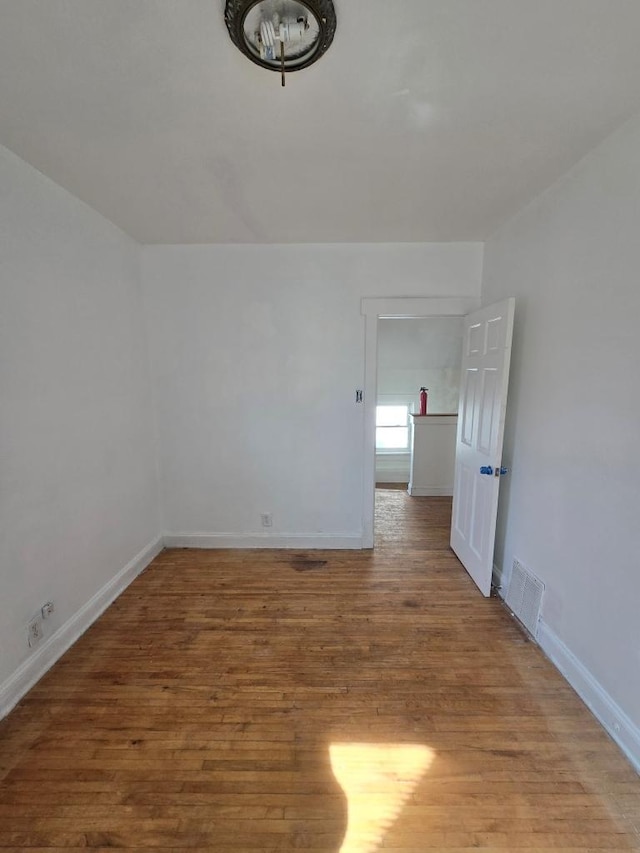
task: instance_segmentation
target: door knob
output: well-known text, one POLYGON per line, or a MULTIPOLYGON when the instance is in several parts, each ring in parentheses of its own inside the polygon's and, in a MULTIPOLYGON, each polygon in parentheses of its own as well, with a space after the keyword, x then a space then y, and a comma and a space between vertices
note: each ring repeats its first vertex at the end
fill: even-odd
POLYGON ((484 475, 493 475, 494 471, 491 465, 488 466, 484 466, 480 467, 480 473, 484 475))

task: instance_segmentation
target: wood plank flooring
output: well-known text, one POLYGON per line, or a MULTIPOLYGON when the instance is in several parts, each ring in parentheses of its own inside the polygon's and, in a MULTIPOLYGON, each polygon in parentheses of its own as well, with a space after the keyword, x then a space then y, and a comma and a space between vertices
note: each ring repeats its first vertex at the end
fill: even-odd
POLYGON ((348 853, 448 851, 595 851, 640 850, 640 779, 580 701, 536 647, 526 640, 497 599, 483 600, 448 547, 449 499, 411 498, 396 489, 378 493, 377 549, 373 552, 164 551, 0 725, 0 849, 43 851, 120 848, 142 851, 320 851, 348 853))

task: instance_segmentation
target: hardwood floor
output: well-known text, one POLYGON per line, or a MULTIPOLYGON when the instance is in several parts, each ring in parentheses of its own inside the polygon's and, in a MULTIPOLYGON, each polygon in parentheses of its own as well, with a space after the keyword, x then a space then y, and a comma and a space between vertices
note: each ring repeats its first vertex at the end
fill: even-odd
POLYGON ((541 652, 523 636, 497 599, 482 599, 448 547, 450 501, 443 498, 410 498, 399 490, 378 491, 377 549, 373 552, 208 551, 165 550, 0 725, 0 848, 42 850, 119 847, 142 851, 278 851, 295 849, 349 853, 447 851, 604 851, 640 849, 640 778, 541 652))

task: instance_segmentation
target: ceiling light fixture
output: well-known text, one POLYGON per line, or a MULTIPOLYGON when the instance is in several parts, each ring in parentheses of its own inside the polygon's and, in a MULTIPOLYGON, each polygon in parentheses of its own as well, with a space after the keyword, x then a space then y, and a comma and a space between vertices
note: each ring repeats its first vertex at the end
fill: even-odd
POLYGON ((225 21, 232 40, 239 50, 255 63, 265 68, 280 72, 282 85, 285 86, 285 73, 305 68, 317 61, 327 50, 333 39, 336 27, 336 16, 332 0, 226 0, 225 21))

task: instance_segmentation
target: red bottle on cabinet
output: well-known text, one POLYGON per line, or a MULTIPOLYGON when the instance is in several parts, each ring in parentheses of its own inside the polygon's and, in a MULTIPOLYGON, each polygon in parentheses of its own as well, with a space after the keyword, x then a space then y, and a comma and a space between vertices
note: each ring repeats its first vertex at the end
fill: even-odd
POLYGON ((424 417, 427 413, 428 389, 421 387, 420 390, 419 401, 420 399, 420 415, 424 417))

